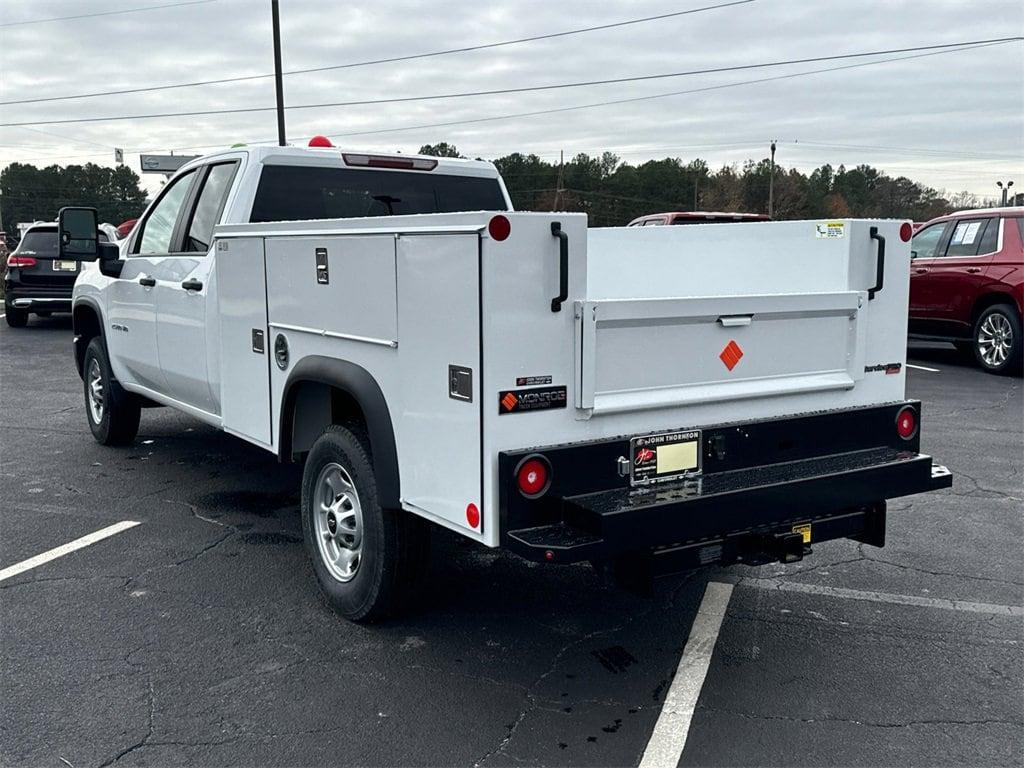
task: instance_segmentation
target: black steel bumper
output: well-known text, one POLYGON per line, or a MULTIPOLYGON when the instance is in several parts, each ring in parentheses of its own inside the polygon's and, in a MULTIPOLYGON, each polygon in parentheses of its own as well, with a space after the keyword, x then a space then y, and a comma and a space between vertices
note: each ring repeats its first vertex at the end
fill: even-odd
POLYGON ((502 488, 503 544, 521 556, 539 562, 597 561, 633 554, 652 554, 664 572, 707 564, 738 561, 797 560, 809 552, 811 543, 847 537, 879 546, 884 544, 885 500, 952 486, 952 474, 918 451, 918 436, 906 441, 894 433, 895 415, 908 404, 920 414, 919 403, 901 403, 888 406, 704 429, 704 474, 692 480, 635 488, 607 467, 629 444, 620 440, 504 454, 499 459, 502 488), (543 499, 524 499, 515 488, 514 468, 525 454, 542 453, 552 464, 552 487, 543 499), (586 476, 564 477, 566 473, 585 472, 586 476))

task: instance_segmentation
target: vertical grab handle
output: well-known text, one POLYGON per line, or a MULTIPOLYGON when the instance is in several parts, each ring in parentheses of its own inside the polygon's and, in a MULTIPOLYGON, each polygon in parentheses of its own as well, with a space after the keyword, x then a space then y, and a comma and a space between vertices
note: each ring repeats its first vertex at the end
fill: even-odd
POLYGON ((562 230, 562 226, 560 222, 551 222, 551 232, 553 236, 559 238, 559 294, 551 302, 551 312, 560 312, 562 307, 562 303, 568 298, 568 234, 562 230))
POLYGON ((868 290, 868 300, 873 299, 877 293, 883 289, 884 276, 885 250, 885 237, 879 234, 877 227, 873 226, 870 229, 870 238, 878 241, 878 245, 876 271, 876 281, 874 286, 868 290))

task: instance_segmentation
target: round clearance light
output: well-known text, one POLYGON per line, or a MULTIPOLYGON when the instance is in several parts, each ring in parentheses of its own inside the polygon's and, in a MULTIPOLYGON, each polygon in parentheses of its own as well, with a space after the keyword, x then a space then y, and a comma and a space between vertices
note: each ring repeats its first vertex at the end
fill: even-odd
POLYGON ((490 237, 496 241, 503 241, 509 237, 511 229, 511 224, 507 217, 500 215, 492 217, 488 225, 488 230, 490 237))
POLYGON ((330 140, 326 136, 320 135, 315 135, 310 140, 308 146, 314 148, 330 148, 334 146, 330 140))
POLYGON ((521 493, 527 498, 533 499, 542 496, 548 489, 550 485, 551 475, 550 467, 546 459, 539 455, 533 455, 525 458, 517 467, 516 474, 517 485, 521 493))
POLYGON ((898 413, 896 421, 896 426, 897 432, 903 440, 909 440, 915 436, 918 428, 917 417, 914 408, 907 406, 898 413))
POLYGON ((476 504, 472 503, 469 503, 466 508, 466 518, 467 522, 471 528, 476 529, 480 526, 480 511, 476 504))
POLYGON ((904 222, 900 228, 900 239, 904 242, 908 242, 911 240, 913 233, 913 225, 909 222, 904 222))

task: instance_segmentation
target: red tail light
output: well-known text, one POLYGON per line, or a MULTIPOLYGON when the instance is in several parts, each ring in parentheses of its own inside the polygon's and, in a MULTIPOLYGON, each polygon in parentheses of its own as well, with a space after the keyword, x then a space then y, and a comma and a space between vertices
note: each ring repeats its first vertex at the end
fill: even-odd
POLYGON ((550 487, 551 473, 550 466, 545 458, 539 455, 531 455, 522 460, 516 470, 516 479, 520 491, 525 497, 533 499, 542 496, 550 487))
POLYGON ((468 525, 473 529, 477 529, 480 524, 480 511, 476 504, 472 503, 468 503, 466 510, 466 517, 468 525))
POLYGON ((12 255, 8 259, 7 264, 11 267, 28 267, 37 265, 37 260, 32 257, 12 255))
POLYGON ((900 410, 897 416, 896 423, 897 432, 902 439, 909 440, 915 436, 918 428, 917 415, 913 407, 907 406, 900 410))
POLYGON ((488 226, 488 232, 492 239, 496 241, 504 241, 510 235, 511 225, 507 217, 501 215, 497 215, 490 219, 488 226))
POLYGON ((904 242, 908 242, 911 240, 913 233, 913 225, 909 222, 904 222, 900 228, 900 239, 904 242))

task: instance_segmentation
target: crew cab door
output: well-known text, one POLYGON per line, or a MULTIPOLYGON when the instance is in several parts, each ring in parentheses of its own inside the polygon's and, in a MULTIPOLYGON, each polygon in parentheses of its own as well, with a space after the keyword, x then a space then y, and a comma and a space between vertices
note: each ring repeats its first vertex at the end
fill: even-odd
POLYGON ((178 401, 212 414, 219 413, 219 387, 211 387, 208 352, 210 344, 209 323, 216 315, 210 308, 210 298, 215 296, 212 244, 214 226, 218 223, 238 166, 238 160, 216 163, 199 168, 181 220, 179 238, 173 244, 175 251, 166 256, 156 273, 157 346, 167 388, 166 394, 178 401))
POLYGON ((113 280, 108 288, 108 327, 106 337, 115 376, 124 383, 133 383, 160 393, 166 393, 166 381, 158 352, 156 307, 158 274, 163 273, 165 260, 170 251, 197 174, 192 170, 181 175, 170 182, 139 224, 119 279, 113 280))

